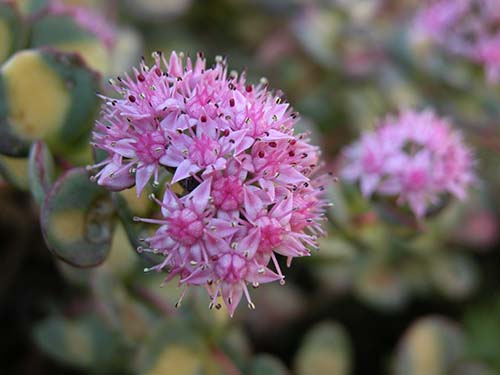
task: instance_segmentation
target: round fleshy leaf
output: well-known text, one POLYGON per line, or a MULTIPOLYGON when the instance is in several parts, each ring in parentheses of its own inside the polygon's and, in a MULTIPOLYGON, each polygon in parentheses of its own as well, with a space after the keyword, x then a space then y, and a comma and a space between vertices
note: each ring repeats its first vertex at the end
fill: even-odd
MULTIPOLYGON (((147 185, 145 190, 141 196, 137 197, 135 189, 127 189, 120 192, 112 193, 113 203, 130 242, 130 243, 135 250, 145 246, 145 243, 141 239, 146 238, 153 235, 155 227, 151 225, 146 224, 134 220, 135 217, 151 217, 157 206, 148 198, 149 194, 154 193, 159 197, 158 189, 154 189, 151 185, 147 185)), ((143 260, 149 265, 158 264, 161 258, 148 252, 139 252, 138 253, 143 260)))
POLYGON ((307 301, 305 296, 300 289, 292 282, 287 282, 285 287, 275 282, 252 291, 251 297, 256 307, 255 310, 247 309, 242 309, 241 313, 245 318, 246 323, 254 333, 264 336, 271 330, 277 330, 286 327, 286 324, 299 319, 307 313, 307 301))
POLYGON ((311 259, 316 260, 323 264, 326 261, 336 262, 343 261, 354 258, 356 255, 357 251, 354 245, 347 241, 339 237, 330 237, 326 238, 320 238, 320 250, 316 256, 311 259))
POLYGON ((122 223, 118 221, 115 226, 110 253, 108 259, 101 267, 105 269, 118 278, 123 278, 137 270, 138 265, 137 262, 137 258, 134 253, 135 251, 130 242, 127 233, 124 228, 122 223))
MULTIPOLYGON (((229 326, 219 333, 223 342, 220 342, 220 347, 232 360, 237 367, 242 368, 246 365, 251 357, 251 345, 247 336, 241 326, 238 325, 229 326)), ((223 312, 228 315, 227 311, 223 312)))
POLYGON ((349 339, 343 327, 336 323, 330 322, 324 322, 315 326, 307 333, 303 342, 295 358, 295 373, 298 375, 306 375, 313 374, 317 375, 344 374, 351 374, 351 347, 349 339))
POLYGON ((449 374, 454 365, 462 358, 465 343, 462 331, 452 322, 444 318, 438 317, 427 317, 419 320, 413 324, 407 331, 399 345, 397 351, 394 366, 394 373, 407 375, 428 374, 449 374))
POLYGON ((322 291, 327 292, 329 295, 343 293, 351 288, 354 280, 356 269, 356 264, 355 259, 343 259, 335 262, 321 263, 314 266, 315 271, 314 274, 320 285, 322 291))
POLYGON ((285 365, 278 359, 270 355, 262 354, 255 357, 252 362, 250 366, 249 375, 286 375, 289 373, 285 365))
POLYGON ((119 338, 100 320, 95 315, 85 315, 73 320, 66 319, 61 316, 54 316, 43 321, 35 327, 34 334, 35 341, 40 349, 56 361, 71 365, 102 370, 105 369, 117 369, 125 367, 122 359, 119 355, 124 353, 120 349, 119 338))
POLYGON ((464 298, 468 296, 473 292, 479 281, 479 272, 476 265, 471 258, 463 254, 447 254, 445 253, 431 258, 431 278, 436 288, 442 293, 448 297, 453 298, 464 298))
POLYGON ((126 8, 129 14, 133 17, 137 17, 148 21, 155 20, 160 20, 177 16, 185 12, 190 6, 193 0, 170 0, 166 1, 150 0, 125 0, 126 8))
POLYGON ((15 6, 8 2, 2 2, 0 5, 0 63, 3 63, 13 52, 22 48, 26 42, 26 28, 21 16, 15 6))
POLYGON ((43 235, 48 246, 55 255, 66 262, 78 267, 89 267, 97 265, 104 261, 110 250, 114 224, 114 212, 109 193, 105 190, 89 180, 87 171, 81 167, 69 171, 58 179, 48 194, 41 208, 41 222, 43 235))
POLYGON ((129 295, 124 284, 119 282, 115 275, 113 274, 105 267, 108 263, 107 261, 103 266, 92 270, 92 293, 97 303, 101 306, 100 315, 113 329, 121 332, 121 337, 129 342, 140 342, 147 338, 154 330, 154 325, 156 317, 145 305, 138 302, 129 295))
POLYGON ((30 46, 38 48, 48 46, 56 48, 61 51, 79 53, 90 67, 104 73, 108 71, 110 67, 110 51, 100 38, 95 34, 85 29, 81 26, 71 17, 67 15, 58 15, 48 14, 43 17, 38 18, 32 25, 32 37, 30 41, 30 46))
POLYGON ((95 94, 99 80, 97 75, 86 67, 81 58, 73 54, 65 54, 48 49, 24 50, 17 53, 4 63, 0 70, 0 153, 12 156, 24 156, 28 154, 31 142, 38 139, 44 140, 54 153, 71 154, 75 145, 80 143, 82 139, 88 137, 94 116, 98 108, 98 99, 95 94))
POLYGON ((28 190, 28 162, 27 158, 22 158, 12 157, 0 155, 0 174, 8 183, 17 188, 23 190, 28 190))
POLYGON ((140 34, 132 28, 121 28, 117 34, 116 44, 111 52, 111 57, 112 63, 110 67, 109 75, 121 75, 125 71, 129 71, 140 58, 143 50, 143 41, 140 34))
MULTIPOLYGON (((468 308, 463 319, 463 325, 467 335, 467 352, 471 358, 485 362, 495 368, 500 370, 500 358, 498 355, 498 348, 500 348, 500 298, 497 297, 489 298, 482 302, 474 304, 471 308, 468 308)), ((476 374, 481 373, 486 374, 495 373, 492 371, 478 371, 476 374)))
POLYGON ((28 166, 29 188, 36 202, 41 205, 54 180, 54 161, 50 152, 50 151, 45 143, 41 141, 37 141, 32 145, 29 156, 28 162, 28 166))
MULTIPOLYGON (((127 199, 126 195, 119 193, 113 193, 112 196, 114 205, 124 227, 130 241, 133 247, 137 249, 139 247, 145 245, 141 242, 141 238, 146 238, 150 233, 151 226, 145 225, 143 223, 134 221, 134 217, 137 216, 134 211, 133 204, 131 205, 127 199)), ((132 194, 135 194, 134 190, 132 194)), ((141 198, 138 199, 142 200, 141 198)))
POLYGON ((335 67, 338 63, 338 57, 336 53, 336 44, 338 43, 342 27, 341 16, 330 9, 321 10, 317 8, 313 8, 307 12, 303 12, 295 21, 293 25, 293 30, 296 37, 304 49, 315 61, 328 68, 335 67))
POLYGON ((166 321, 156 330, 155 334, 140 351, 137 363, 139 372, 143 374, 164 374, 169 373, 181 375, 196 375, 200 373, 203 366, 202 359, 202 345, 200 339, 190 327, 184 322, 179 319, 171 319, 166 321))
POLYGON ((364 264, 361 265, 355 278, 355 292, 363 301, 381 310, 393 310, 402 306, 408 300, 409 292, 406 281, 401 275, 397 268, 390 268, 383 260, 369 258, 364 260, 364 264))

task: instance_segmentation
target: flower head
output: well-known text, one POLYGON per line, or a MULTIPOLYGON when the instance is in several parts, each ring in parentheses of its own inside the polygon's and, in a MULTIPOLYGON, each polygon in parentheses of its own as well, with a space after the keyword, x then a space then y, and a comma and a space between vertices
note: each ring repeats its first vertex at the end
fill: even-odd
POLYGON ((265 81, 257 85, 247 84, 245 75, 228 74, 226 62, 219 58, 213 67, 207 68, 203 56, 199 55, 195 61, 173 53, 168 60, 161 53, 154 53, 155 64, 150 67, 143 61, 132 77, 128 75, 112 83, 121 97, 117 99, 105 98, 106 104, 94 131, 93 145, 109 154, 107 158, 93 167, 102 169, 93 177, 102 185, 116 191, 135 184, 139 195, 149 180, 157 181, 162 168, 173 173, 162 200, 152 197, 161 208, 161 218, 136 218, 141 221, 160 225, 155 234, 145 240, 149 247, 140 250, 164 255, 163 261, 149 270, 169 272, 166 281, 178 276, 181 285, 204 285, 211 297, 210 307, 219 307, 218 296, 222 298, 232 316, 244 294, 250 308, 254 308, 247 285, 255 287, 262 283, 285 280, 276 255, 287 256, 289 266, 293 257, 308 256, 311 249, 317 248, 317 237, 324 234, 321 224, 327 204, 322 196, 326 176, 315 177, 319 162, 319 149, 309 143, 308 134, 294 134, 294 125, 297 119, 290 106, 274 93, 268 90, 265 81), (178 184, 184 187, 184 194, 177 195, 171 185, 178 184))
POLYGON ((405 111, 398 116, 386 118, 375 131, 364 134, 360 140, 347 148, 344 152, 346 163, 341 174, 347 181, 359 181, 364 195, 369 196, 374 193, 382 195, 397 196, 399 203, 408 203, 413 212, 420 218, 424 215, 429 205, 437 202, 441 194, 451 193, 460 199, 465 199, 467 188, 473 180, 473 159, 470 150, 463 144, 460 133, 452 129, 447 120, 437 117, 431 110, 421 112, 405 111))
POLYGON ((496 0, 434 0, 420 10, 415 19, 414 35, 425 40, 431 40, 452 54, 459 55, 475 63, 483 65, 489 83, 497 83, 500 79, 500 55, 499 51, 500 41, 500 3, 496 0))

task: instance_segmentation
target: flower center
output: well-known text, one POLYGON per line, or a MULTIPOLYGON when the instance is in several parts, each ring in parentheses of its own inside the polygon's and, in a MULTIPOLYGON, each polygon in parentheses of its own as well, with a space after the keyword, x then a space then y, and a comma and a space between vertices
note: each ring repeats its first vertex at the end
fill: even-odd
POLYGON ((157 131, 149 133, 145 133, 140 136, 137 143, 136 154, 139 160, 147 164, 155 162, 164 155, 167 142, 165 138, 161 132, 157 131))
POLYGON ((233 253, 226 253, 219 258, 215 267, 215 272, 218 277, 222 280, 226 282, 234 284, 242 280, 246 277, 247 271, 246 260, 241 255, 233 253))
POLYGON ((214 163, 217 160, 220 149, 219 143, 204 134, 198 139, 196 139, 189 149, 189 154, 191 161, 195 163, 202 168, 214 163))
POLYGON ((371 173, 377 173, 380 168, 381 160, 375 156, 373 152, 371 151, 367 151, 364 155, 362 161, 363 168, 366 172, 371 173))
POLYGON ((259 246, 259 251, 264 252, 270 251, 275 249, 281 244, 282 240, 282 235, 283 229, 279 222, 273 218, 262 217, 257 223, 261 229, 261 238, 259 246))
POLYGON ((230 176, 228 177, 223 177, 215 181, 212 186, 212 196, 214 200, 214 205, 218 208, 229 211, 233 210, 237 210, 243 202, 243 189, 241 181, 235 176, 230 176))
POLYGON ((427 182, 428 178, 426 171, 421 169, 414 169, 416 170, 409 171, 405 179, 405 185, 408 190, 413 191, 417 191, 422 190, 425 186, 427 182))
POLYGON ((185 208, 185 209, 174 211, 168 219, 168 233, 172 239, 186 246, 191 246, 202 238, 204 225, 196 213, 189 209, 185 208))

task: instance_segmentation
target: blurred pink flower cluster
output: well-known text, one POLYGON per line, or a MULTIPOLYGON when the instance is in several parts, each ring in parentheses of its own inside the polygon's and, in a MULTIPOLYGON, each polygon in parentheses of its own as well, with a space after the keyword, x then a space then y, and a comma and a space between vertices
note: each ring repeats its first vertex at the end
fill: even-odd
POLYGON ((280 96, 268 90, 264 80, 258 85, 246 84, 245 74, 229 73, 225 61, 218 59, 214 67, 207 68, 204 58, 200 54, 195 61, 172 52, 169 61, 160 53, 154 53, 155 63, 150 67, 143 61, 139 69, 112 83, 122 98, 105 98, 106 104, 94 133, 94 146, 106 152, 109 157, 93 167, 102 168, 94 177, 99 184, 113 190, 120 190, 135 185, 139 196, 149 181, 158 182, 161 169, 165 168, 173 174, 170 184, 179 183, 186 190, 182 197, 168 184, 162 201, 152 197, 161 207, 162 218, 135 218, 140 221, 161 225, 156 233, 145 240, 150 248, 141 250, 164 255, 164 261, 149 270, 169 271, 166 282, 179 275, 180 284, 205 286, 212 299, 210 306, 220 307, 217 298, 221 295, 231 315, 244 294, 250 308, 254 307, 247 287, 284 279, 276 254, 287 257, 289 265, 293 257, 308 256, 310 249, 317 247, 317 236, 324 234, 321 226, 326 204, 321 197, 326 176, 313 178, 319 164, 319 149, 309 143, 308 134, 294 134, 296 115, 280 96))
POLYGON ((418 36, 432 40, 451 53, 460 55, 473 62, 484 66, 488 81, 493 84, 500 80, 500 1, 496 0, 437 0, 431 2, 420 10, 416 17, 414 29, 418 36))
POLYGON ((418 218, 424 216, 429 206, 438 202, 441 195, 449 193, 461 199, 465 199, 467 188, 473 180, 473 160, 471 152, 462 142, 461 134, 452 128, 447 120, 436 116, 433 111, 428 110, 420 112, 408 110, 395 117, 388 117, 380 123, 375 131, 365 133, 360 139, 344 151, 346 162, 342 171, 342 177, 349 181, 359 181, 363 195, 369 196, 375 193, 386 196, 397 196, 399 204, 407 203, 418 218))

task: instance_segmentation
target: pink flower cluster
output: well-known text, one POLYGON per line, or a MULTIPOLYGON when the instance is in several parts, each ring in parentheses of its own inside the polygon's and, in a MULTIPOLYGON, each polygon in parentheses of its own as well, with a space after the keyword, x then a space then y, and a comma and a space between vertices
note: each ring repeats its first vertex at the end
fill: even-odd
POLYGON ((473 62, 484 66, 488 81, 493 84, 499 82, 500 78, 500 2, 496 0, 434 0, 424 7, 417 15, 415 22, 415 29, 416 35, 433 41, 451 53, 459 55, 473 62))
POLYGON ((244 294, 250 308, 254 308, 247 286, 276 281, 285 282, 276 254, 287 257, 289 266, 293 257, 307 256, 317 245, 317 237, 324 234, 321 224, 327 204, 322 197, 323 183, 327 175, 313 178, 319 164, 319 149, 309 143, 308 134, 294 134, 296 115, 288 104, 268 89, 265 82, 255 85, 245 83, 245 74, 228 73, 226 62, 219 58, 213 67, 207 68, 201 53, 195 61, 172 52, 169 61, 157 51, 154 66, 147 66, 145 62, 129 76, 112 83, 122 98, 105 98, 106 104, 94 132, 94 146, 107 152, 108 158, 93 167, 102 168, 94 177, 99 184, 113 190, 120 190, 135 185, 139 195, 150 180, 157 181, 162 168, 168 169, 173 175, 161 201, 152 197, 161 207, 161 218, 135 218, 139 221, 161 225, 155 234, 145 240, 150 247, 142 250, 164 255, 164 261, 149 270, 169 272, 166 281, 178 276, 180 285, 204 285, 211 297, 210 307, 220 307, 217 298, 221 296, 231 315, 244 294), (185 187, 185 194, 178 196, 170 186, 177 183, 185 187))
POLYGON ((110 49, 115 44, 116 36, 116 31, 114 27, 110 26, 110 23, 98 13, 93 11, 90 9, 82 6, 70 5, 60 0, 53 0, 48 4, 47 9, 48 13, 57 16, 67 16, 72 18, 80 27, 94 35, 106 46, 110 49))
POLYGON ((429 205, 439 202, 440 195, 450 193, 462 200, 466 197, 466 191, 473 179, 473 160, 471 152, 463 143, 460 133, 452 129, 447 120, 438 117, 430 110, 419 112, 407 110, 396 117, 387 117, 373 132, 365 133, 359 140, 344 151, 346 161, 341 174, 347 181, 359 181, 362 193, 367 197, 375 193, 387 196, 397 196, 400 204, 407 203, 418 218, 424 216, 429 205))

